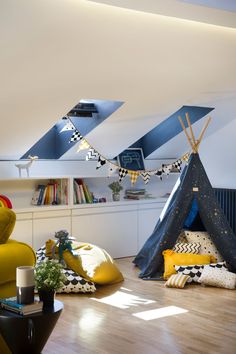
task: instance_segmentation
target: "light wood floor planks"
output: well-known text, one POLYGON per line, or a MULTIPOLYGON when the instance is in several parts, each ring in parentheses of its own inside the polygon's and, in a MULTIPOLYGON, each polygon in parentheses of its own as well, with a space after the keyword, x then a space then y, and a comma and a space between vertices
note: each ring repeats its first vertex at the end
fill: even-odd
POLYGON ((57 295, 57 299, 63 301, 65 308, 49 340, 44 349, 43 354, 132 354, 199 354, 236 354, 236 290, 229 290, 206 287, 199 285, 189 285, 184 289, 169 289, 164 287, 164 282, 152 281, 145 281, 138 278, 138 269, 133 266, 131 258, 116 260, 125 278, 125 282, 116 285, 99 287, 96 293, 91 295, 81 294, 57 295), (162 313, 166 316, 147 320, 142 319, 133 315, 141 312, 147 315, 149 310, 155 310, 154 315, 162 313), (178 314, 166 315, 171 310, 186 311, 178 314), (110 303, 99 302, 105 301, 110 303))

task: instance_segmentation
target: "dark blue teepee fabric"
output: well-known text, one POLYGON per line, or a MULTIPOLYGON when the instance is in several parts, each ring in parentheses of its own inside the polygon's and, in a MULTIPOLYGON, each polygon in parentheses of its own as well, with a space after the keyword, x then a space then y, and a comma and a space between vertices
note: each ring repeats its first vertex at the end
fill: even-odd
POLYGON ((166 249, 171 249, 174 245, 180 233, 191 208, 194 198, 196 198, 200 216, 205 227, 210 235, 213 242, 219 251, 223 258, 229 265, 231 270, 236 272, 236 237, 230 227, 217 201, 213 190, 198 154, 192 154, 190 158, 189 163, 185 168, 182 173, 179 180, 179 185, 175 192, 170 197, 167 202, 167 207, 162 218, 159 219, 153 232, 133 261, 141 270, 140 278, 157 278, 163 271, 163 259, 162 252, 166 249))

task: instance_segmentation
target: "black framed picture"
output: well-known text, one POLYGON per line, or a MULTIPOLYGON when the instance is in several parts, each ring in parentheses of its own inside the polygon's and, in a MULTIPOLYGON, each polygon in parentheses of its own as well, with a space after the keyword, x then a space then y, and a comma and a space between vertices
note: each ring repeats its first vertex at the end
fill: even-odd
POLYGON ((141 148, 128 148, 118 155, 117 160, 118 158, 118 164, 122 167, 129 170, 136 170, 134 171, 141 170, 145 170, 143 152, 141 148))

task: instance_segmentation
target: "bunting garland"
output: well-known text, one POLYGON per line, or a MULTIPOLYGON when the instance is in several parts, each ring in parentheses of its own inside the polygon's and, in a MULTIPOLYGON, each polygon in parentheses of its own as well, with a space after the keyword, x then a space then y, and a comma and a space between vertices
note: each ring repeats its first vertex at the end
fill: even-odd
POLYGON ((109 167, 109 171, 108 175, 111 176, 118 168, 119 182, 120 182, 125 178, 128 173, 129 177, 133 186, 136 182, 138 177, 141 176, 145 184, 147 184, 152 176, 155 175, 161 179, 163 175, 169 175, 172 169, 174 169, 180 172, 183 161, 187 163, 190 155, 189 153, 184 154, 181 158, 168 165, 162 164, 161 168, 153 170, 142 170, 138 171, 132 170, 128 170, 117 165, 108 160, 97 152, 87 141, 80 133, 76 128, 68 117, 67 118, 69 121, 60 132, 71 130, 74 130, 69 142, 75 142, 81 140, 81 142, 77 152, 84 149, 89 149, 86 156, 86 161, 93 159, 98 159, 96 169, 98 169, 105 165, 108 161, 110 165, 109 167))

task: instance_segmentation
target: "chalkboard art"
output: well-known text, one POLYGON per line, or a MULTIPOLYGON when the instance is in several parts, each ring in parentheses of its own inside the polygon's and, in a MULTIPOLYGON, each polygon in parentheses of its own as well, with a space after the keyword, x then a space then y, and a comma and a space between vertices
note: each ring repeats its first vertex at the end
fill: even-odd
POLYGON ((131 148, 125 150, 120 154, 118 156, 118 162, 120 166, 128 170, 132 170, 136 171, 141 170, 145 170, 144 161, 143 152, 141 148, 131 148))

